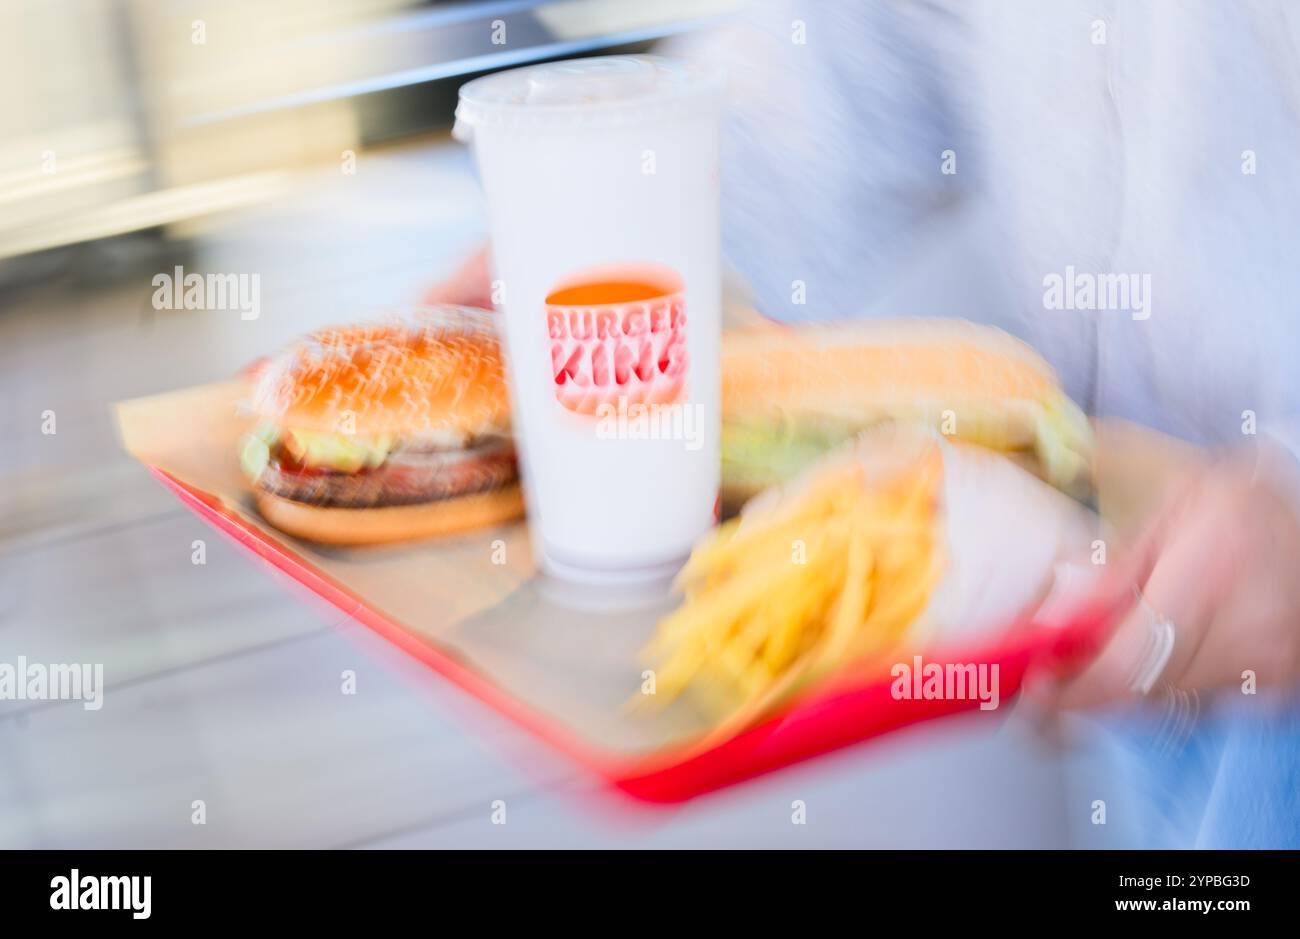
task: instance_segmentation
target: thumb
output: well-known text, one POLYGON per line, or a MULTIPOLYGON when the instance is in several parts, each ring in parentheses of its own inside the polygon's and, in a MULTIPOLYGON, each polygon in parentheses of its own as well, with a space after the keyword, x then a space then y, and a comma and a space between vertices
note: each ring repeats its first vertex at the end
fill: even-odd
POLYGON ((1148 577, 1158 555, 1159 542, 1153 529, 1125 553, 1112 560, 1087 597, 1086 606, 1109 612, 1110 618, 1096 644, 1100 651, 1081 665, 1076 663, 1046 662, 1025 677, 1024 694, 1042 708, 1077 707, 1126 696, 1130 674, 1148 638, 1149 628, 1138 601, 1139 587, 1148 577))

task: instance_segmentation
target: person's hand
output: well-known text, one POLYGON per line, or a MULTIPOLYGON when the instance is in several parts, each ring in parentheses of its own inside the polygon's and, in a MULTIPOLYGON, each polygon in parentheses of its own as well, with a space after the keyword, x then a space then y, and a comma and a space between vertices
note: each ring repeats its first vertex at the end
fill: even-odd
POLYGON ((487 245, 484 245, 467 258, 448 278, 428 288, 421 296, 421 302, 428 305, 451 304, 493 309, 487 245))
POLYGON ((1156 687, 1203 691, 1242 686, 1246 670, 1254 672, 1259 690, 1294 686, 1300 679, 1300 505, 1283 474, 1295 472, 1291 456, 1262 444, 1257 452, 1240 452, 1195 472, 1181 486, 1122 563, 1144 597, 1147 610, 1136 604, 1091 665, 1072 679, 1035 684, 1033 695, 1067 708, 1095 706, 1134 697, 1133 675, 1152 646, 1152 613, 1173 623, 1174 647, 1156 687))

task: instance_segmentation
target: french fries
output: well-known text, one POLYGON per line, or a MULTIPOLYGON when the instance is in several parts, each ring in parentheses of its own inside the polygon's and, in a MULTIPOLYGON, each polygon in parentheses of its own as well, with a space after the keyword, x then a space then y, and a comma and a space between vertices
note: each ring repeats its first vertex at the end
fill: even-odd
POLYGON ((737 731, 812 681, 894 650, 924 610, 942 568, 936 520, 942 476, 942 458, 936 441, 925 437, 883 465, 873 465, 860 447, 813 470, 798 488, 754 502, 745 514, 724 524, 698 545, 677 579, 685 597, 683 605, 661 621, 645 653, 656 666, 656 694, 640 698, 651 706, 664 705, 688 689, 706 702, 719 719, 719 731, 737 731))

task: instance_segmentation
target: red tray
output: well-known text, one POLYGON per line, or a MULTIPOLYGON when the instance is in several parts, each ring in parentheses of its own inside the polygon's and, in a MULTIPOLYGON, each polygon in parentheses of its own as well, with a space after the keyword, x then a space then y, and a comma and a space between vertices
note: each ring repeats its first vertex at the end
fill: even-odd
MULTIPOLYGON (((425 664, 540 737, 627 795, 653 803, 680 802, 843 747, 918 723, 978 708, 978 700, 894 700, 889 679, 805 699, 788 710, 708 750, 684 749, 633 759, 592 746, 555 721, 501 689, 487 677, 368 606, 366 599, 344 588, 301 557, 225 509, 217 500, 152 466, 149 470, 193 511, 257 555, 425 664)), ((1122 606, 1119 596, 1093 601, 1065 623, 1046 625, 1025 620, 1006 631, 1004 640, 991 648, 935 650, 926 654, 926 661, 939 664, 971 662, 998 663, 1000 701, 1011 699, 1031 666, 1060 671, 1077 666, 1100 647, 1122 606)))

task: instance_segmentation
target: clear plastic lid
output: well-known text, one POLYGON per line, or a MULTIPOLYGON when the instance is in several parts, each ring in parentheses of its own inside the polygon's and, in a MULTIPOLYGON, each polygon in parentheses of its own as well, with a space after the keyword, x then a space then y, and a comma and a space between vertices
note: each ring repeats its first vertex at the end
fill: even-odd
POLYGON ((581 128, 635 123, 680 114, 686 109, 717 106, 723 87, 722 70, 658 56, 610 56, 560 61, 499 72, 469 82, 460 89, 454 133, 457 139, 468 141, 475 127, 488 126, 533 130, 581 128))

